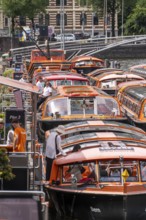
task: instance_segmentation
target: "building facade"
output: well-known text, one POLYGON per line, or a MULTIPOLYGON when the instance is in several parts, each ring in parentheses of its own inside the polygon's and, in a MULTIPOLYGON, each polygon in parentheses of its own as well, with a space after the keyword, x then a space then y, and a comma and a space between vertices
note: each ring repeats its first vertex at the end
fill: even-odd
MULTIPOLYGON (((34 20, 35 21, 35 25, 42 25, 48 26, 52 28, 51 31, 53 30, 56 34, 63 33, 86 32, 90 34, 91 36, 96 35, 103 35, 107 34, 107 36, 111 36, 111 21, 110 16, 106 13, 105 12, 102 16, 101 13, 94 13, 91 7, 86 7, 88 6, 81 7, 78 2, 77 0, 48 0, 48 5, 46 9, 46 13, 45 14, 41 13, 37 15, 36 16, 34 20), (106 18, 105 20, 105 15, 106 14, 106 18)), ((10 33, 10 19, 7 18, 4 14, 1 7, 2 1, 3 0, 0 0, 0 34, 5 33, 10 33)), ((17 18, 17 21, 19 21, 20 25, 25 26, 31 26, 31 23, 29 19, 21 16, 21 17, 17 18)), ((117 20, 116 18, 115 30, 117 31, 117 20)))

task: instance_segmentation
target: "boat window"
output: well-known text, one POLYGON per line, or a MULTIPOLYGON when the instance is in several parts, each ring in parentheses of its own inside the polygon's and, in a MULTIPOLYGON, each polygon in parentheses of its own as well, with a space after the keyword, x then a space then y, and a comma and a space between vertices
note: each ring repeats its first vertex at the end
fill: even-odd
POLYGON ((94 99, 92 98, 72 98, 70 102, 71 106, 71 114, 94 114, 94 99))
POLYGON ((57 86, 64 85, 72 85, 72 81, 70 80, 57 80, 57 86))
POLYGON ((73 83, 73 85, 87 85, 87 81, 78 80, 74 80, 73 83))
POLYGON ((143 112, 145 119, 146 117, 146 103, 144 106, 144 112, 143 112))
POLYGON ((140 165, 141 179, 142 181, 146 181, 146 161, 140 161, 140 165))
POLYGON ((77 163, 66 165, 64 165, 62 169, 63 183, 72 183, 72 181, 76 181, 76 183, 82 183, 93 184, 97 179, 96 173, 95 170, 95 164, 94 162, 90 162, 88 163, 77 163))
POLYGON ((102 115, 109 115, 113 116, 112 115, 114 116, 119 115, 119 111, 118 102, 117 104, 116 100, 110 98, 100 97, 95 98, 97 99, 97 114, 102 115))
POLYGON ((46 106, 46 109, 45 116, 52 116, 57 113, 62 116, 65 115, 69 114, 68 113, 67 108, 67 98, 60 98, 62 99, 58 99, 49 101, 48 102, 46 106))
POLYGON ((120 161, 120 157, 117 161, 117 159, 114 160, 102 161, 99 162, 99 176, 100 174, 99 181, 102 182, 133 182, 138 181, 138 163, 135 161, 125 161, 127 160, 120 161))
POLYGON ((114 80, 110 80, 112 81, 103 81, 101 84, 101 88, 115 88, 116 86, 116 81, 114 80))

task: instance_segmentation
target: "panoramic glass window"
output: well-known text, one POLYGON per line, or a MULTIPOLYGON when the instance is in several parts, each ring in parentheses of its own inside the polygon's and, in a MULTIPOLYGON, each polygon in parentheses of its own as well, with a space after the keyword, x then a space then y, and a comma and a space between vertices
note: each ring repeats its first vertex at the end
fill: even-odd
POLYGON ((70 100, 71 110, 71 114, 94 114, 94 99, 92 98, 73 98, 70 100))
POLYGON ((72 84, 71 80, 57 80, 57 86, 62 85, 72 85, 72 84))
POLYGON ((110 98, 100 97, 95 98, 97 99, 97 114, 102 115, 112 115, 114 116, 119 115, 119 111, 118 102, 117 104, 116 100, 110 98))
POLYGON ((67 165, 63 166, 62 170, 63 178, 63 183, 72 183, 72 181, 76 181, 76 183, 84 183, 86 181, 90 181, 87 183, 91 184, 95 182, 97 178, 95 170, 95 162, 91 162, 87 163, 79 163, 67 165))
POLYGON ((52 116, 57 113, 62 116, 65 115, 67 115, 68 111, 67 110, 67 98, 64 98, 60 99, 52 100, 47 103, 45 116, 52 116))
POLYGON ((138 163, 135 161, 127 161, 123 160, 121 163, 120 160, 109 160, 107 161, 100 161, 99 164, 100 182, 133 182, 138 181, 138 163))
POLYGON ((76 85, 87 85, 87 82, 85 81, 80 80, 77 80, 73 81, 73 84, 76 85))

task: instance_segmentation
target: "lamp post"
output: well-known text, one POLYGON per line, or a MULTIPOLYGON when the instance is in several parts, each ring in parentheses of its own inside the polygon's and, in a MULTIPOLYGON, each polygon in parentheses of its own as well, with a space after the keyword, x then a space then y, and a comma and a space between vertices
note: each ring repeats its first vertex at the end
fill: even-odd
POLYGON ((92 39, 94 36, 94 20, 95 12, 92 12, 92 39))
POLYGON ((64 38, 64 0, 60 0, 60 13, 61 11, 60 15, 61 13, 60 26, 61 40, 62 49, 64 50, 65 41, 64 43, 65 39, 64 38))
POLYGON ((123 25, 124 21, 124 0, 122 0, 122 29, 121 34, 123 38, 123 33, 124 29, 123 25))
POLYGON ((105 43, 107 43, 107 0, 105 0, 105 43))

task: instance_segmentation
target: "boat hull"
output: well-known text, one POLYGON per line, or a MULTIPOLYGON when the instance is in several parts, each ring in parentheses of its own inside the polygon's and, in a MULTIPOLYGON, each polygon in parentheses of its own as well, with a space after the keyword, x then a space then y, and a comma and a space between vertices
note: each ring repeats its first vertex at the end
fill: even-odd
POLYGON ((59 191, 57 190, 48 189, 49 194, 50 198, 56 209, 59 214, 62 215, 70 217, 76 218, 79 220, 104 220, 106 219, 111 220, 109 219, 116 220, 145 220, 146 218, 146 194, 124 195, 117 195, 113 193, 109 194, 94 194, 86 193, 82 192, 82 190, 74 192, 59 191))

